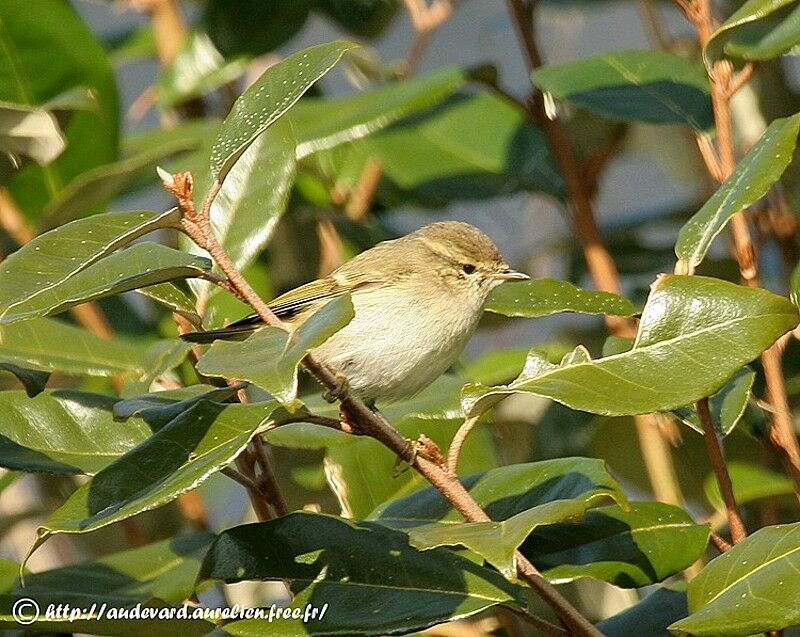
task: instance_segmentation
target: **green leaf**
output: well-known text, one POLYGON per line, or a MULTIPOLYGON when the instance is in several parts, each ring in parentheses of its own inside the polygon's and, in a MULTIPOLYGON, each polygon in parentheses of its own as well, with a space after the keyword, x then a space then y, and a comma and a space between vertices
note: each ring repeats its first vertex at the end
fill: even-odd
POLYGON ((55 287, 17 303, 11 319, 16 320, 34 317, 42 317, 63 312, 74 306, 85 302, 176 279, 201 276, 210 271, 212 263, 207 259, 191 255, 153 242, 142 242, 98 261, 63 281, 55 287))
POLYGON ((118 134, 118 100, 113 71, 101 46, 73 7, 59 0, 43 0, 33 3, 22 0, 4 0, 0 6, 0 100, 29 106, 47 108, 46 104, 73 88, 91 89, 96 98, 97 110, 81 110, 73 114, 64 130, 68 148, 48 166, 27 165, 8 185, 14 199, 26 215, 34 216, 74 178, 89 169, 114 160, 117 154, 118 134))
POLYGON ((38 302, 42 298, 46 298, 96 261, 147 233, 175 224, 180 217, 177 208, 169 211, 160 213, 143 211, 108 213, 74 221, 37 237, 4 260, 0 267, 0 325, 32 316, 31 312, 17 312, 17 307, 38 302))
POLYGON ((289 2, 278 0, 261 0, 254 2, 247 0, 210 0, 206 3, 201 22, 218 48, 227 57, 238 55, 260 56, 289 41, 304 26, 313 0, 293 0, 289 2))
MULTIPOLYGON (((760 499, 794 494, 794 482, 786 476, 763 468, 755 464, 736 460, 728 460, 727 465, 732 483, 735 499, 740 506, 760 499)), ((716 478, 712 473, 705 480, 703 486, 707 499, 717 510, 724 511, 725 505, 721 496, 716 478)))
POLYGON ((341 98, 305 98, 292 109, 291 119, 296 131, 298 140, 297 155, 301 159, 313 153, 367 136, 390 125, 400 119, 434 106, 463 86, 467 80, 467 75, 462 69, 450 67, 422 76, 375 89, 353 96, 341 98))
MULTIPOLYGON (((525 606, 523 590, 508 583, 497 573, 445 549, 420 552, 409 545, 407 535, 370 522, 356 522, 325 515, 298 512, 272 521, 235 527, 221 533, 207 554, 199 577, 234 582, 250 579, 292 579, 298 590, 291 607, 303 607, 307 602, 319 607, 327 603, 325 616, 305 627, 297 620, 282 623, 277 629, 284 634, 384 634, 405 633, 451 619, 464 618, 498 604, 515 607, 525 606)), ((235 635, 258 634, 276 631, 266 620, 245 620, 226 624, 225 631, 235 635)))
POLYGON ((688 612, 687 597, 685 591, 663 587, 650 594, 646 598, 635 605, 597 624, 597 628, 607 637, 617 637, 668 636, 667 627, 674 622, 686 616, 688 612))
POLYGON ((19 564, 3 558, 0 558, 0 594, 6 592, 12 588, 14 583, 18 576, 20 568, 19 564))
MULTIPOLYGON (((504 466, 464 478, 462 482, 475 500, 494 521, 503 521, 534 507, 557 501, 589 498, 599 496, 609 496, 621 504, 627 502, 617 482, 609 474, 602 460, 586 458, 560 458, 539 462, 504 466)), ((437 522, 453 524, 463 523, 463 516, 434 488, 430 487, 379 507, 370 514, 370 518, 392 527, 403 529, 415 528, 437 522)))
POLYGON ((725 50, 731 38, 754 23, 760 21, 774 13, 795 2, 795 0, 748 0, 715 31, 704 47, 703 56, 706 66, 710 69, 715 61, 719 59, 725 50))
POLYGON ((22 391, 0 391, 0 409, 5 416, 0 422, 0 466, 13 469, 66 475, 79 474, 94 474, 148 438, 152 431, 143 419, 134 419, 127 423, 116 422, 111 414, 115 398, 70 390, 49 390, 31 399, 22 391))
POLYGON ((247 268, 264 248, 271 238, 279 220, 285 211, 296 170, 294 133, 288 118, 276 122, 264 132, 242 153, 214 201, 211 208, 211 219, 219 240, 239 270, 247 268))
POLYGON ((338 24, 350 32, 363 37, 376 37, 385 30, 397 13, 400 4, 399 0, 317 0, 317 9, 325 13, 338 24))
MULTIPOLYGON (((290 424, 269 432, 266 437, 270 443, 295 448, 324 448, 325 477, 345 516, 359 518, 365 517, 375 508, 388 500, 406 495, 426 486, 427 482, 414 471, 403 471, 398 475, 397 457, 378 442, 366 436, 352 436, 330 429, 308 424, 290 424)), ((444 449, 463 422, 463 418, 433 418, 408 415, 396 422, 398 431, 406 438, 413 440, 424 434, 444 449)), ((460 455, 459 470, 466 472, 484 471, 498 465, 498 459, 489 428, 481 424, 468 438, 460 455)), ((402 403, 413 411, 413 402, 402 403)), ((429 389, 438 390, 443 386, 435 384, 429 389)))
POLYGON ((536 86, 556 97, 605 116, 624 121, 663 123, 684 123, 698 130, 705 130, 713 126, 713 119, 708 78, 701 67, 697 67, 676 54, 663 51, 629 50, 608 52, 564 64, 544 67, 533 71, 533 81, 536 86))
POLYGON ((141 342, 130 341, 118 336, 109 340, 98 337, 88 331, 54 319, 32 319, 9 325, 0 325, 0 361, 34 370, 45 372, 60 372, 73 375, 110 376, 122 374, 135 379, 147 378, 154 370, 150 367, 155 361, 149 356, 156 351, 162 351, 166 344, 174 347, 179 341, 158 341, 145 348, 141 342))
POLYGON ((678 634, 691 634, 700 637, 721 635, 736 637, 786 628, 800 623, 800 580, 797 576, 800 565, 800 523, 763 527, 743 541, 710 562, 688 585, 689 616, 671 625, 670 630, 678 634))
POLYGON ((489 563, 495 567, 509 580, 515 581, 517 577, 515 552, 534 529, 540 526, 582 517, 589 508, 607 503, 613 499, 611 491, 607 493, 592 493, 584 497, 551 501, 526 510, 500 522, 491 522, 448 524, 439 523, 415 528, 410 531, 410 543, 417 548, 426 550, 440 546, 463 546, 484 558, 489 563))
POLYGON ((243 405, 222 404, 204 400, 193 404, 141 444, 113 462, 76 490, 69 499, 40 526, 33 550, 54 533, 85 533, 166 504, 180 495, 193 489, 233 460, 257 433, 275 425, 273 414, 278 404, 272 402, 243 405))
MULTIPOLYGON (((521 190, 542 191, 560 197, 563 193, 563 182, 556 168, 544 135, 526 116, 518 106, 501 97, 486 93, 456 95, 432 111, 399 123, 384 132, 366 137, 355 149, 350 149, 358 165, 372 157, 378 160, 390 185, 379 188, 380 198, 389 204, 405 201, 408 195, 426 205, 442 205, 454 199, 486 198, 521 190)), ((361 172, 360 167, 349 167, 355 185, 361 172)))
POLYGON ((166 140, 129 157, 108 164, 104 164, 88 170, 75 178, 50 201, 42 212, 41 229, 48 230, 77 218, 90 215, 94 208, 121 194, 145 177, 150 177, 154 182, 156 178, 155 168, 160 161, 185 151, 194 149, 199 145, 196 139, 179 138, 174 140, 166 140))
POLYGON ((706 203, 681 229, 675 248, 676 255, 687 263, 691 271, 702 262, 713 240, 724 228, 731 217, 763 196, 781 176, 791 160, 800 127, 800 113, 791 117, 774 120, 737 166, 735 170, 706 203))
POLYGON ((23 587, 18 585, 12 593, 36 599, 61 596, 63 603, 85 608, 96 602, 103 603, 124 604, 136 601, 146 601, 154 598, 177 604, 190 597, 204 556, 215 536, 209 533, 193 533, 104 556, 92 561, 27 575, 23 587))
POLYGON ((188 287, 180 285, 180 282, 168 282, 137 289, 137 292, 149 298, 170 310, 183 316, 194 326, 198 328, 202 325, 202 320, 198 314, 196 308, 196 300, 188 287))
POLYGON ((210 168, 212 178, 223 182, 229 171, 256 138, 287 111, 309 88, 335 65, 346 51, 357 45, 344 41, 335 41, 330 43, 314 46, 294 54, 269 68, 236 102, 221 127, 210 154, 210 168))
POLYGON ((200 32, 192 32, 175 58, 160 77, 158 83, 158 103, 162 108, 167 109, 203 95, 234 81, 246 72, 249 60, 243 57, 225 60, 216 48, 207 34, 200 32))
POLYGON ((790 293, 792 301, 794 302, 796 306, 800 307, 800 262, 793 271, 791 278, 790 287, 790 293))
POLYGON ((7 362, 2 362, 2 350, 0 347, 0 370, 9 372, 15 376, 24 385, 27 396, 32 398, 43 391, 50 376, 50 372, 29 369, 7 362))
POLYGON ((306 320, 291 335, 279 328, 265 327, 258 330, 244 341, 238 342, 216 341, 197 363, 197 370, 206 375, 247 380, 269 392, 282 403, 291 403, 297 396, 297 368, 304 356, 311 350, 325 342, 330 336, 348 324, 355 314, 349 294, 343 295, 327 303, 306 320))
POLYGON ((703 555, 708 541, 709 525, 695 523, 685 511, 675 506, 656 502, 636 502, 627 510, 614 506, 590 509, 581 522, 556 524, 537 528, 523 545, 522 551, 552 582, 564 582, 583 577, 592 577, 626 588, 646 586, 662 580, 687 568, 703 555))
POLYGON ((629 316, 635 313, 635 309, 630 301, 618 295, 606 292, 583 290, 565 281, 544 278, 528 281, 503 284, 492 293, 485 310, 507 316, 531 318, 545 316, 561 312, 577 312, 593 314, 604 314, 618 316, 629 316))
POLYGON ((507 396, 519 392, 548 397, 575 409, 606 415, 626 415, 670 410, 716 392, 744 365, 752 360, 798 323, 797 310, 788 300, 762 289, 748 288, 708 277, 664 275, 655 282, 643 312, 635 345, 631 350, 596 360, 567 360, 561 365, 554 365, 535 350, 530 354, 525 368, 518 378, 508 385, 492 387, 475 384, 465 385, 462 398, 465 411, 473 415, 486 410, 507 396))
POLYGON ((29 157, 41 165, 45 165, 51 162, 66 149, 66 141, 55 117, 45 110, 27 106, 5 102, 0 102, 0 152, 29 157))
MULTIPOLYGON (((90 604, 84 608, 77 608, 78 616, 64 615, 62 610, 61 620, 55 616, 56 610, 64 598, 62 593, 54 595, 49 593, 37 596, 36 602, 40 606, 41 616, 32 624, 25 627, 29 633, 40 632, 50 634, 100 634, 115 637, 138 637, 145 635, 156 637, 173 637, 177 635, 188 637, 203 637, 215 629, 215 624, 201 619, 185 619, 175 615, 180 607, 167 604, 157 599, 141 602, 129 599, 98 598, 95 605, 90 604), (124 619, 122 612, 132 615, 140 615, 146 619, 124 619), (45 613, 48 608, 52 608, 52 619, 47 619, 45 613)), ((14 604, 20 599, 29 599, 28 593, 0 595, 0 629, 13 634, 19 631, 20 625, 16 620, 13 612, 14 604)), ((193 606, 184 606, 186 617, 192 617, 193 606)), ((32 610, 28 604, 23 610, 32 610)))
POLYGON ((167 424, 197 402, 204 400, 219 402, 223 402, 240 390, 247 386, 243 382, 216 389, 211 389, 206 385, 193 385, 172 390, 159 391, 120 400, 114 404, 112 412, 115 419, 126 420, 132 417, 141 415, 154 431, 167 424))
POLYGON ((500 349, 487 352, 479 358, 470 362, 460 369, 464 377, 483 384, 498 384, 509 381, 518 376, 526 361, 528 350, 524 348, 515 348, 511 349, 500 349))
MULTIPOLYGON (((752 389, 755 379, 755 372, 748 366, 738 371, 728 383, 716 393, 709 397, 709 408, 715 428, 721 437, 727 436, 735 427, 744 414, 752 393, 752 389)), ((702 435, 705 430, 694 406, 689 405, 674 410, 675 414, 686 424, 702 435)))

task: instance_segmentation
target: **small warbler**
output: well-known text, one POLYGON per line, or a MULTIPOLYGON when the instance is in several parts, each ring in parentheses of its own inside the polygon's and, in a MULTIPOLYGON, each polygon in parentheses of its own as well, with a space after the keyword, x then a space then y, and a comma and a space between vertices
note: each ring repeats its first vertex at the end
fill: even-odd
MULTIPOLYGON (((355 315, 351 322, 311 352, 316 359, 344 375, 352 391, 368 403, 395 401, 413 395, 433 382, 455 362, 476 327, 490 292, 504 281, 529 279, 527 275, 510 269, 493 242, 482 232, 467 223, 449 221, 431 224, 398 239, 383 242, 359 254, 326 277, 301 286, 274 299, 269 305, 273 312, 291 328, 298 325, 335 296, 350 293, 355 315)), ((220 329, 183 335, 186 340, 205 344, 217 339, 242 340, 264 325, 258 316, 249 316, 220 329)))

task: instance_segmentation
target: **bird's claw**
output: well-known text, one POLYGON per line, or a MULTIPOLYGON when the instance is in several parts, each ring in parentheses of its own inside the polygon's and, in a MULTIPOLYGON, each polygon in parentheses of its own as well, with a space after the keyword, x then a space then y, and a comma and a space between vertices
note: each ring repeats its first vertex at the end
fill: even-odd
POLYGON ((337 383, 336 387, 326 390, 323 394, 323 399, 329 403, 333 403, 342 399, 350 390, 350 385, 348 379, 344 375, 336 373, 336 379, 337 383))

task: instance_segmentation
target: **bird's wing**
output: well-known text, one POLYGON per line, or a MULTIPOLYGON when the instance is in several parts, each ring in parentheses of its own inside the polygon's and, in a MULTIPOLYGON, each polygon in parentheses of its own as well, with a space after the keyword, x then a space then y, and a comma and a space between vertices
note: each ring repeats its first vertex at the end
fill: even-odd
MULTIPOLYGON (((310 307, 319 306, 321 301, 326 300, 367 288, 378 287, 384 283, 373 276, 337 271, 333 275, 304 284, 277 297, 268 304, 273 313, 282 320, 290 320, 310 307)), ((219 339, 226 340, 242 340, 264 324, 257 314, 252 314, 219 329, 185 334, 180 337, 191 342, 208 343, 219 339)))

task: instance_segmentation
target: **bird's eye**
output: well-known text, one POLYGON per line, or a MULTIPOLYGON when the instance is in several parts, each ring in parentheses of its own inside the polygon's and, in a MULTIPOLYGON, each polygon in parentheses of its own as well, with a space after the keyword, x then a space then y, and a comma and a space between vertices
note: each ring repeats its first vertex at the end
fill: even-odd
POLYGON ((467 274, 471 274, 475 272, 476 268, 476 266, 472 264, 463 264, 462 267, 463 272, 467 274))

